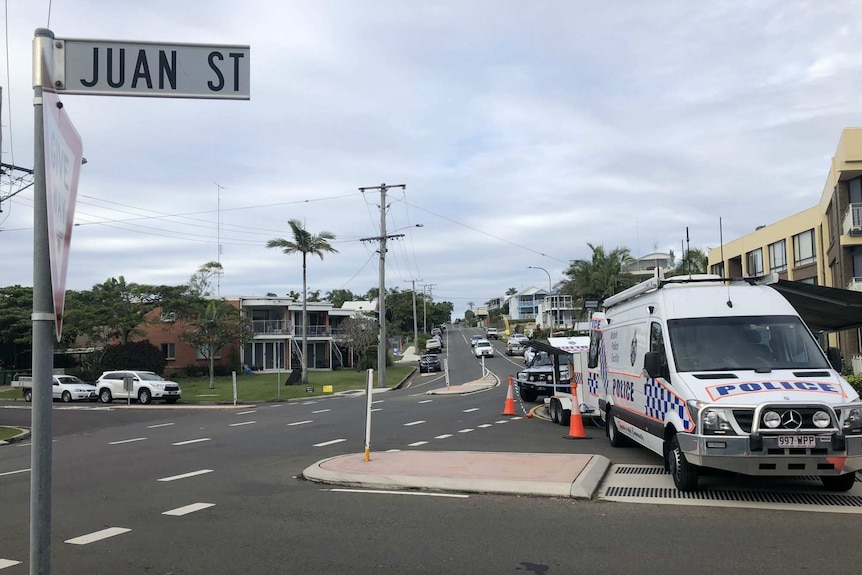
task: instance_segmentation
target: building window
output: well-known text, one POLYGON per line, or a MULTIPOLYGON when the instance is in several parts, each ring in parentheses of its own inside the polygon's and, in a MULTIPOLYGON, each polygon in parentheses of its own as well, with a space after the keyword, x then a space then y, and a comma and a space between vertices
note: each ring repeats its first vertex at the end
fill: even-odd
POLYGON ((776 272, 787 270, 786 247, 785 239, 768 245, 770 270, 776 272))
POLYGON ((171 360, 175 359, 175 343, 161 343, 161 349, 164 356, 166 360, 171 360))
POLYGON ((746 254, 748 273, 749 276, 753 276, 762 275, 764 272, 762 252, 761 247, 746 254))
POLYGON ((857 203, 855 204, 862 203, 862 178, 855 178, 848 181, 849 200, 850 204, 857 203))
POLYGON ((816 262, 816 255, 814 230, 812 229, 793 236, 794 249, 794 266, 800 266, 810 264, 816 262))
POLYGON ((714 264, 711 268, 711 273, 719 276, 724 277, 724 262, 720 262, 722 263, 714 264))

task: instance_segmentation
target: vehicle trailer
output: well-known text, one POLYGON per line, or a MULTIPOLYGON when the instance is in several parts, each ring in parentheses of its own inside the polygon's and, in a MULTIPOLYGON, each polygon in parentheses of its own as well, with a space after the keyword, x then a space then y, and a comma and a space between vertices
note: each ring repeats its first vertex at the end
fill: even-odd
POLYGON ((696 491, 701 468, 713 468, 754 476, 818 476, 826 489, 845 492, 854 486, 856 471, 862 470, 862 400, 841 374, 841 356, 837 348, 822 349, 803 320, 783 295, 760 278, 728 279, 712 275, 677 276, 665 279, 657 273, 655 277, 604 300, 604 311, 592 314, 587 369, 587 392, 583 400, 600 411, 611 446, 618 447, 634 442, 662 456, 678 490, 696 491))

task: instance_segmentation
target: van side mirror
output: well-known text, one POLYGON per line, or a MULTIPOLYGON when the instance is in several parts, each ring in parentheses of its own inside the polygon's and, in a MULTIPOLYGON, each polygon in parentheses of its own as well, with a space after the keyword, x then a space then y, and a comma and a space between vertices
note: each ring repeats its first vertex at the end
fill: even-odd
POLYGON ((836 347, 830 347, 826 349, 827 354, 827 358, 834 370, 840 373, 843 367, 842 362, 840 349, 836 347))
POLYGON ((666 366, 664 365, 662 353, 651 351, 645 353, 644 360, 644 368, 648 375, 653 378, 663 377, 667 378, 668 376, 666 366))

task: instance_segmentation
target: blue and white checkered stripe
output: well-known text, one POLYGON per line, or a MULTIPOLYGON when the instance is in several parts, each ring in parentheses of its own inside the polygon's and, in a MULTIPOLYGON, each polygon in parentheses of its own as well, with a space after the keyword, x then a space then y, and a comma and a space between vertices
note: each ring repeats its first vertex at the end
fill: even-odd
POLYGON ((652 378, 646 378, 643 389, 646 405, 645 404, 646 415, 654 419, 664 422, 668 413, 674 411, 683 422, 686 431, 693 428, 693 424, 690 418, 684 401, 678 396, 671 392, 652 378))

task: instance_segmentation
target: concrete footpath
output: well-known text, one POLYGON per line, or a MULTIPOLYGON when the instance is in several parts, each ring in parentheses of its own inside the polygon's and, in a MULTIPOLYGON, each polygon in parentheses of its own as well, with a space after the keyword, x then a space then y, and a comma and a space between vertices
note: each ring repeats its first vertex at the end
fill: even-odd
POLYGON ((578 454, 553 454, 455 451, 415 451, 370 453, 370 461, 365 461, 365 454, 350 454, 323 460, 303 470, 303 476, 308 480, 321 483, 375 489, 417 489, 452 492, 504 494, 592 499, 611 464, 610 460, 600 455, 578 454))

